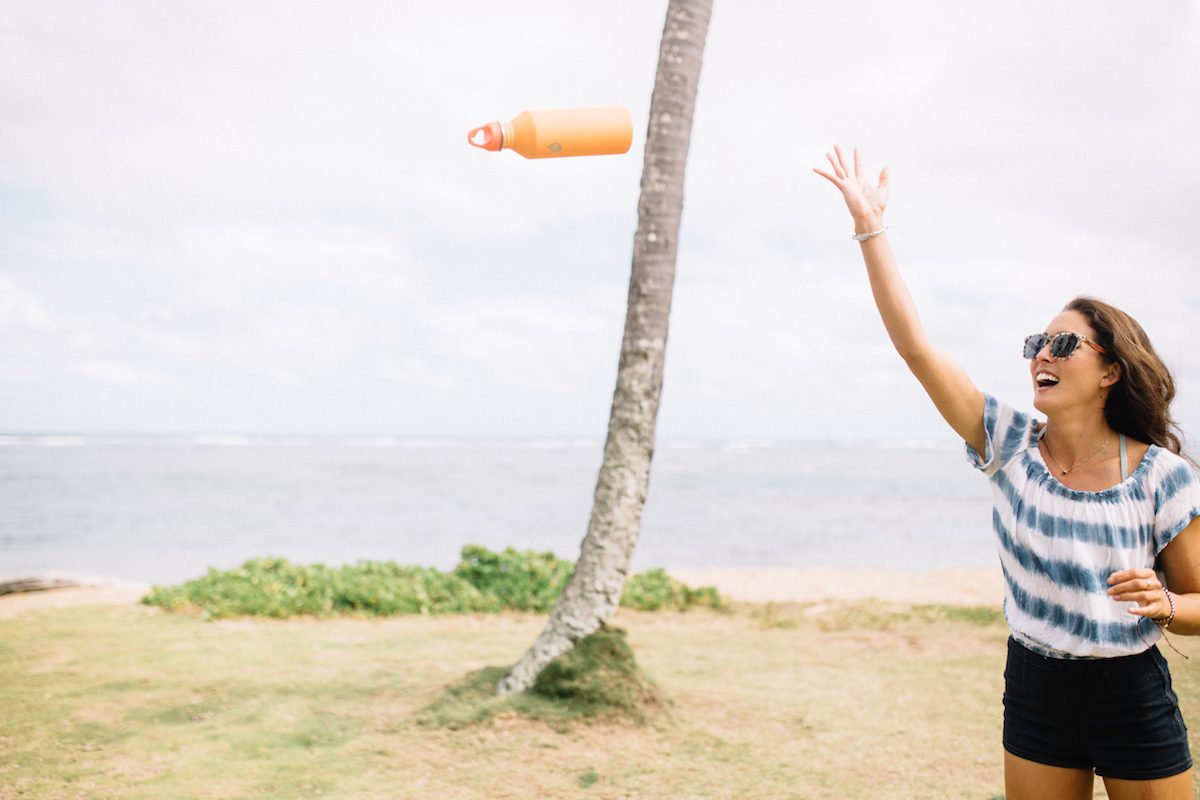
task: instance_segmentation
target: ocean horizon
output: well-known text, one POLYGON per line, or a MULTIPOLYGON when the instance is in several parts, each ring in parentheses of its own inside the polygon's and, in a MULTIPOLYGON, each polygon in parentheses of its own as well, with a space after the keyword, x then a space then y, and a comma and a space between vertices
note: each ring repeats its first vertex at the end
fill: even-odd
MULTIPOLYGON (((78 572, 147 583, 173 583, 264 555, 333 565, 367 559, 450 569, 464 544, 542 550, 573 560, 585 533, 604 442, 600 437, 411 437, 380 435, 8 433, 0 435, 0 578, 54 571, 78 572)), ((994 566, 988 482, 965 462, 961 444, 950 440, 807 440, 747 437, 710 439, 680 437, 659 439, 633 567, 859 567, 913 570, 994 566)))

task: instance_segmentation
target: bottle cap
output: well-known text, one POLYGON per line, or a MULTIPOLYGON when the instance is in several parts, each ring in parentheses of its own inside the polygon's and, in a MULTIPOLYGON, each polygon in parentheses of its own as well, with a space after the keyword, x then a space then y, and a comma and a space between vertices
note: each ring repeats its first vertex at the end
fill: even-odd
POLYGON ((472 145, 490 151, 499 151, 502 147, 502 128, 500 123, 494 121, 468 132, 468 142, 472 145))

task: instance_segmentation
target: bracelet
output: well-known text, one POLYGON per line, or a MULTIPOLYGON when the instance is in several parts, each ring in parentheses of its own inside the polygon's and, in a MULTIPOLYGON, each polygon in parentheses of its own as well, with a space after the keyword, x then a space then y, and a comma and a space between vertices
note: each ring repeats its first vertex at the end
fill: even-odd
POLYGON ((856 241, 861 242, 865 241, 871 238, 882 234, 890 228, 885 227, 878 230, 866 233, 862 233, 854 234, 852 238, 856 241))
POLYGON ((1155 624, 1164 629, 1168 628, 1174 621, 1176 613, 1175 602, 1170 592, 1164 585, 1163 590, 1168 600, 1170 607, 1170 612, 1167 618, 1163 619, 1154 619, 1155 624))

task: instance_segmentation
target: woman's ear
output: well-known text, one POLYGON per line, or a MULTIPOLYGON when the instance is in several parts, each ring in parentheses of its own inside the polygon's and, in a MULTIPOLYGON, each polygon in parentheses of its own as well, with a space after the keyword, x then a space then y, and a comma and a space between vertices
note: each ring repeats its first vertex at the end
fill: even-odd
POLYGON ((1121 378, 1121 369, 1120 364, 1113 362, 1108 368, 1102 376, 1100 386, 1103 388, 1109 388, 1119 382, 1121 378))

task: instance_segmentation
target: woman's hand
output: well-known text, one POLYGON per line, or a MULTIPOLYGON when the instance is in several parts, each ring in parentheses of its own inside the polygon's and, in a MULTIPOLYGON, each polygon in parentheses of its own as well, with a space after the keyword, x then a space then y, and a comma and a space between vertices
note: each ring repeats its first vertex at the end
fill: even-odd
POLYGON ((814 167, 813 171, 829 180, 840 190, 851 214, 857 223, 867 223, 875 229, 882 226, 882 216, 886 206, 889 192, 888 179, 888 171, 885 166, 879 175, 879 185, 872 187, 869 180, 863 175, 860 155, 857 147, 853 151, 853 176, 851 174, 840 147, 834 146, 834 154, 826 153, 833 170, 833 174, 814 167))
POLYGON ((1171 615, 1171 605, 1164 591, 1164 587, 1152 569, 1131 569, 1112 573, 1108 580, 1110 587, 1107 592, 1116 602, 1136 602, 1137 606, 1129 609, 1129 613, 1155 620, 1165 620, 1171 615))

